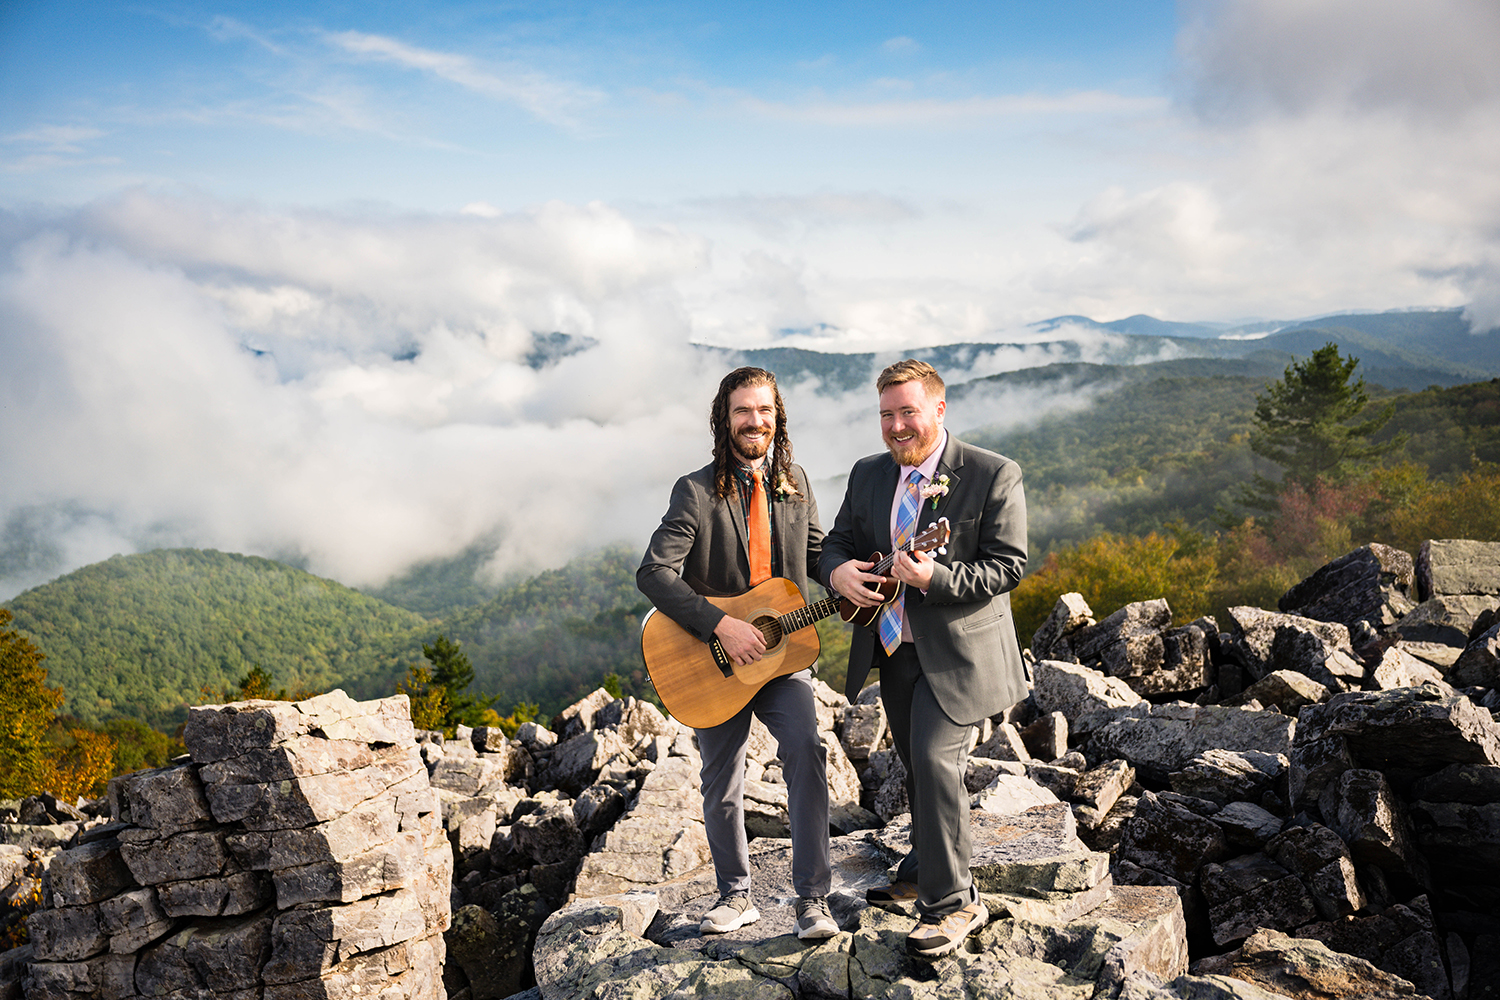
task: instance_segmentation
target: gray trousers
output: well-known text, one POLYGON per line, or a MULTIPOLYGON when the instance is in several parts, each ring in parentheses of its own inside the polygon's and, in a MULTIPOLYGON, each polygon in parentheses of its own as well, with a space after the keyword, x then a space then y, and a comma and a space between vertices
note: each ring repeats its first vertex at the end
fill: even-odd
POLYGON ((701 778, 706 832, 721 895, 750 890, 751 876, 743 806, 746 749, 753 715, 760 718, 777 742, 788 793, 788 808, 792 839, 792 877, 798 897, 827 896, 831 885, 828 785, 826 771, 826 750, 819 736, 809 670, 769 681, 740 713, 716 727, 695 730, 702 761, 701 778))
POLYGON ((880 690, 897 752, 907 771, 906 788, 911 809, 911 849, 898 866, 895 878, 918 885, 918 910, 924 914, 946 915, 971 902, 969 798, 964 782, 971 726, 954 723, 939 707, 921 667, 914 644, 904 641, 889 658, 877 643, 875 664, 880 671, 880 690))

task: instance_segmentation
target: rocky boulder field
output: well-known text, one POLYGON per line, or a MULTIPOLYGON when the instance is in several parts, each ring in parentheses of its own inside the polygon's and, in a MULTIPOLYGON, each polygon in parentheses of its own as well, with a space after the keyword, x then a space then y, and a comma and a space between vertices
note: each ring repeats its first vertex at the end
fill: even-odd
POLYGON ((973 873, 992 919, 953 956, 927 963, 904 955, 912 908, 872 909, 863 899, 907 848, 905 783, 874 685, 854 703, 816 683, 832 803, 835 938, 805 944, 794 937, 785 789, 773 739, 757 724, 748 754, 746 813, 761 921, 724 936, 701 936, 697 921, 717 897, 703 829, 694 736, 649 704, 596 691, 543 726, 461 731, 458 740, 412 730, 403 697, 356 704, 338 691, 299 703, 253 702, 195 708, 184 736, 189 758, 113 780, 107 798, 72 806, 44 796, 1 806, 0 882, 17 915, 30 908, 29 943, 0 955, 0 998, 454 998, 1035 998, 1276 998, 1500 998, 1500 543, 1427 541, 1416 555, 1372 544, 1332 562, 1282 596, 1277 610, 1231 608, 1229 621, 1176 624, 1165 600, 1134 603, 1100 618, 1075 594, 1065 595, 1031 643, 1031 697, 975 729, 968 769, 974 837, 973 873))

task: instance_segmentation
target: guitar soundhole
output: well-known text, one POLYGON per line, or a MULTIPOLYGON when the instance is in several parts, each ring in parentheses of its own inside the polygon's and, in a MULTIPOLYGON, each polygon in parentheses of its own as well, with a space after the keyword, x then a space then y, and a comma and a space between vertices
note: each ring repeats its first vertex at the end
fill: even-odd
POLYGON ((754 623, 763 635, 768 651, 779 645, 783 637, 782 629, 778 621, 773 617, 765 616, 756 619, 754 623))

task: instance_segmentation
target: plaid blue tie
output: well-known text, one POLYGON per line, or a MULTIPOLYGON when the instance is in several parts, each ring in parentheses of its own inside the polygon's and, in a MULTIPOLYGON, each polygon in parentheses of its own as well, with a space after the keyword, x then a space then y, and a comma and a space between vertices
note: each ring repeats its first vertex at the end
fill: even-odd
MULTIPOLYGON (((919 471, 913 470, 907 481, 897 514, 894 547, 898 549, 910 541, 914 534, 920 505, 920 483, 923 477, 919 471)), ((878 623, 878 635, 885 651, 889 656, 900 645, 904 608, 904 592, 881 611, 878 623)))

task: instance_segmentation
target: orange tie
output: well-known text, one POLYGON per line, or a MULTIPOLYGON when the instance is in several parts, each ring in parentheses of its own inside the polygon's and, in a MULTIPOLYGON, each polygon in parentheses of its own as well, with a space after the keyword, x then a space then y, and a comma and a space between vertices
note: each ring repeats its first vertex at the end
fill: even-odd
POLYGON ((752 472, 753 481, 748 518, 750 576, 750 585, 754 586, 771 578, 770 525, 767 497, 762 482, 762 472, 757 469, 752 472))

